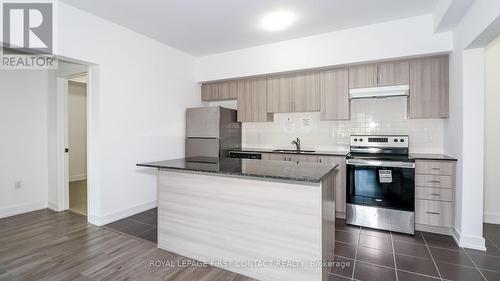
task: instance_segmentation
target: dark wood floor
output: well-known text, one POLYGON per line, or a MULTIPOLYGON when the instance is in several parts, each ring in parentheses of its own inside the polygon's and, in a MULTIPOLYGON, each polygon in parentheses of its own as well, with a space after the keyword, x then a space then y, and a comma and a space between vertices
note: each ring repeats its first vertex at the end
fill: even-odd
MULTIPOLYGON (((87 223, 85 217, 69 212, 58 213, 48 210, 42 210, 0 220, 0 280, 42 280, 46 281, 69 280, 140 280, 193 281, 197 280, 210 281, 249 281, 253 279, 214 267, 178 266, 193 260, 156 248, 156 243, 147 240, 156 240, 156 236, 148 234, 157 225, 153 219, 157 211, 153 209, 104 227, 97 227, 87 223), (163 262, 164 266, 157 267, 149 265, 151 261, 163 262)), ((500 280, 500 225, 484 224, 487 252, 459 248, 451 237, 421 232, 417 232, 415 236, 411 236, 344 225, 343 220, 336 220, 336 262, 344 262, 345 267, 333 268, 329 281, 340 280, 382 281, 394 280, 398 281, 417 280, 493 281, 500 280)))
POLYGON ((214 267, 176 266, 191 261, 187 258, 156 248, 156 244, 146 240, 104 228, 91 225, 86 222, 86 217, 68 212, 59 213, 48 210, 42 210, 0 220, 0 280, 38 280, 47 281, 70 280, 76 281, 93 280, 161 280, 175 281, 179 280, 228 281, 249 281, 253 279, 214 267), (150 261, 162 261, 166 266, 155 267, 150 265, 150 261))

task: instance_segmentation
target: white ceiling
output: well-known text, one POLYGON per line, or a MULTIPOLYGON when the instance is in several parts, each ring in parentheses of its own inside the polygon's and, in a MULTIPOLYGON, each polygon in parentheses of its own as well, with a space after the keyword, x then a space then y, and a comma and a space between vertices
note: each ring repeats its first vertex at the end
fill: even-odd
POLYGON ((436 5, 437 0, 252 0, 84 0, 61 0, 64 2, 121 25, 188 53, 197 56, 212 54, 323 33, 343 29, 431 13, 436 5), (261 30, 260 21, 265 15, 276 10, 286 10, 296 14, 297 20, 287 29, 275 32, 261 30))

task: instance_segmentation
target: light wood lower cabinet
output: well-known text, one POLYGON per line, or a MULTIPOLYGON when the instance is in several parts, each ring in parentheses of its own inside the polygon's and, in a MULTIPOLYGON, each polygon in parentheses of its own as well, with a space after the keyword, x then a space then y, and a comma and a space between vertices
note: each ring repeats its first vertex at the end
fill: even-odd
POLYGON ((318 162, 323 163, 330 163, 339 165, 337 169, 336 180, 336 213, 339 218, 345 219, 346 205, 346 158, 343 156, 318 156, 318 162))
POLYGON ((447 188, 454 188, 454 178, 451 176, 444 176, 428 174, 416 174, 415 179, 415 185, 418 186, 430 187, 447 188))
POLYGON ((416 211, 415 218, 415 222, 418 224, 433 226, 451 228, 453 225, 453 207, 452 202, 439 201, 433 200, 426 200, 416 199, 415 204, 416 211))
POLYGON ((453 175, 454 171, 454 163, 452 162, 430 161, 420 160, 416 166, 416 172, 417 174, 438 175, 446 175, 450 176, 453 175))
POLYGON ((261 153, 262 160, 269 160, 292 161, 299 161, 306 162, 323 163, 338 164, 336 176, 336 184, 335 188, 336 214, 338 218, 345 219, 346 203, 346 194, 345 196, 346 188, 346 158, 343 156, 331 156, 309 155, 286 154, 278 153, 261 153))
POLYGON ((417 199, 432 200, 436 200, 452 202, 454 198, 454 194, 453 189, 443 188, 435 188, 416 186, 415 191, 415 198, 417 199))
POLYGON ((451 161, 442 161, 416 160, 415 189, 415 221, 417 230, 435 232, 445 234, 451 234, 454 223, 454 209, 455 177, 456 163, 451 161))

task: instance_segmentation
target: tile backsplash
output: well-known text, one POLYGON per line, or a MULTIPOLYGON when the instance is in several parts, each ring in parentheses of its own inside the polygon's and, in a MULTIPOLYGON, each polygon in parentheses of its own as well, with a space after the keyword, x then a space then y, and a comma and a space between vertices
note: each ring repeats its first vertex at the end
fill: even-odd
POLYGON ((349 150, 349 137, 353 134, 401 134, 410 136, 410 153, 444 153, 444 119, 407 119, 407 97, 390 97, 392 98, 352 100, 351 105, 351 120, 345 121, 320 121, 320 112, 300 113, 280 113, 274 114, 274 122, 258 123, 243 123, 243 147, 252 148, 293 148, 290 142, 296 137, 301 138, 303 149, 330 150, 349 150))

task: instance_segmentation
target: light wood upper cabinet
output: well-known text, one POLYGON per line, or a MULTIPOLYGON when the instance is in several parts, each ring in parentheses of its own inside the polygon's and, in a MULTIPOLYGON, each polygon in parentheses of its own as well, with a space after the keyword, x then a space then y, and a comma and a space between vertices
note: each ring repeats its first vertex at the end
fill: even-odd
POLYGON ((293 112, 292 103, 292 79, 291 75, 284 75, 282 76, 271 76, 267 78, 267 111, 271 113, 293 112))
POLYGON ((267 113, 267 90, 266 77, 262 78, 257 78, 247 79, 243 80, 243 85, 242 90, 239 86, 238 96, 237 98, 238 114, 238 122, 263 122, 272 121, 272 115, 267 113))
POLYGON ((321 72, 320 89, 320 108, 321 106, 320 114, 321 120, 350 120, 350 115, 349 84, 348 68, 343 68, 341 69, 334 69, 321 72))
POLYGON ((272 120, 272 113, 299 112, 308 112, 321 111, 321 120, 350 120, 350 108, 349 89, 403 85, 410 85, 410 94, 408 100, 408 118, 447 118, 449 114, 449 83, 448 56, 435 56, 432 57, 357 65, 346 68, 329 69, 320 71, 309 71, 287 74, 227 81, 204 83, 201 88, 201 96, 203 101, 212 101, 238 99, 238 121, 243 122, 262 122, 272 120))
POLYGON ((409 118, 447 118, 449 115, 449 65, 448 56, 439 56, 435 57, 414 59, 410 61, 410 85, 409 108, 409 118))
POLYGON ((409 85, 409 61, 405 60, 401 61, 382 63, 377 65, 377 86, 382 86, 405 85, 409 85))
POLYGON ((201 89, 201 95, 202 101, 214 101, 225 100, 236 99, 237 97, 238 88, 239 80, 230 80, 232 81, 215 82, 202 84, 201 89))
POLYGON ((400 85, 407 85, 409 82, 409 61, 405 60, 400 61, 395 61, 379 63, 375 63, 364 65, 349 67, 349 89, 376 87, 400 85))
POLYGON ((236 80, 232 80, 230 81, 220 82, 219 91, 219 97, 218 95, 219 100, 222 100, 237 99, 238 88, 241 83, 240 81, 236 80))
POLYGON ((293 112, 303 112, 320 111, 320 92, 319 88, 320 84, 320 76, 318 71, 311 71, 293 75, 292 79, 293 107, 293 112))
POLYGON ((218 83, 203 83, 201 87, 201 97, 202 101, 207 101, 216 100, 217 98, 220 86, 220 84, 218 83))
POLYGON ((358 88, 362 88, 373 87, 377 86, 377 64, 368 64, 366 65, 362 65, 349 67, 349 88, 351 89, 358 88))

